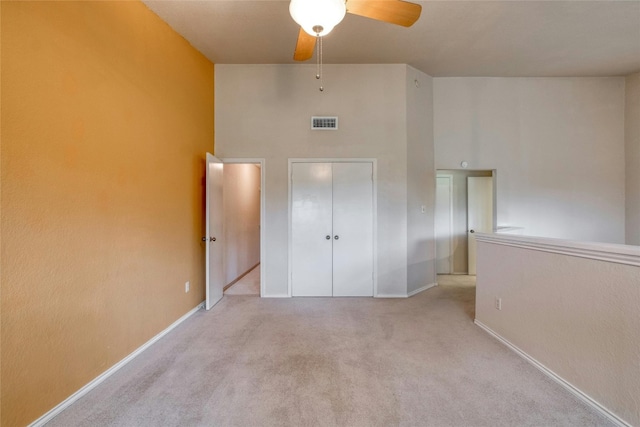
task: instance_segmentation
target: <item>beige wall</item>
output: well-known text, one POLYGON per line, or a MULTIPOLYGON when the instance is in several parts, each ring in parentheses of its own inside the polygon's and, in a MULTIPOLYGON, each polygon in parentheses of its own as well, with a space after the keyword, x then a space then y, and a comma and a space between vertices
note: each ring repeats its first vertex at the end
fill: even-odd
POLYGON ((470 169, 497 169, 497 226, 524 227, 523 234, 624 244, 625 189, 624 161, 624 77, 606 78, 434 78, 434 124, 436 169, 458 169, 461 161, 468 161, 470 169))
MULTIPOLYGON (((378 266, 378 295, 407 296, 408 241, 407 208, 410 197, 413 205, 429 199, 428 191, 419 196, 408 195, 408 161, 407 76, 415 73, 406 65, 325 65, 324 70, 324 92, 320 92, 315 77, 315 65, 216 65, 216 148, 218 157, 242 157, 265 158, 266 250, 264 255, 266 282, 265 296, 276 297, 287 296, 288 246, 288 158, 377 158, 378 198, 377 220, 378 266), (311 131, 309 118, 314 115, 339 115, 339 131, 311 131)), ((428 148, 417 155, 426 165, 431 161, 432 154, 428 148)), ((415 113, 428 118, 429 110, 415 113)), ((414 104, 428 107, 428 101, 414 104)), ((426 277, 415 282, 429 282, 426 277)))
POLYGON ((203 196, 204 152, 213 149, 213 65, 139 2, 2 2, 1 151, 2 321, 2 425, 24 425, 38 418, 203 301, 203 196), (184 282, 191 280, 191 293, 184 293, 184 282))
POLYGON ((626 193, 626 244, 631 245, 640 245, 640 72, 626 77, 625 84, 625 129, 626 193))
POLYGON ((260 169, 254 164, 234 164, 230 163, 224 165, 223 204, 224 208, 224 239, 225 247, 224 254, 225 276, 225 285, 232 282, 260 262, 260 169))
POLYGON ((640 370, 637 365, 640 358, 640 285, 640 248, 621 245, 587 244, 554 239, 535 239, 522 237, 490 236, 489 242, 481 242, 479 235, 476 298, 476 320, 631 425, 640 425, 640 407, 637 400, 640 395, 640 370), (498 310, 494 307, 495 297, 502 298, 502 309, 498 310), (579 256, 568 255, 576 252, 579 256))

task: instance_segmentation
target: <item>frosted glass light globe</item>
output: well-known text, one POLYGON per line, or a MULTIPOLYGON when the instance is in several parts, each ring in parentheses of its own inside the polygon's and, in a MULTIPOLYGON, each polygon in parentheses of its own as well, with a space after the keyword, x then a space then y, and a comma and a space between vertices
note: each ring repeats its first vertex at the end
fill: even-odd
POLYGON ((345 0, 291 0, 289 8, 290 13, 294 21, 302 27, 304 31, 313 36, 325 36, 343 19, 346 13, 346 9, 345 0))

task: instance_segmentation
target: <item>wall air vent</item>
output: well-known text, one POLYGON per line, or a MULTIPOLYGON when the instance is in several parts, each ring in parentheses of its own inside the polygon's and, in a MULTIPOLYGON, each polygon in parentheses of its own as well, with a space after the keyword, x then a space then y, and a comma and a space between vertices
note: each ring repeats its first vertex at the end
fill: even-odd
POLYGON ((329 117, 311 116, 311 130, 338 130, 338 117, 329 117))

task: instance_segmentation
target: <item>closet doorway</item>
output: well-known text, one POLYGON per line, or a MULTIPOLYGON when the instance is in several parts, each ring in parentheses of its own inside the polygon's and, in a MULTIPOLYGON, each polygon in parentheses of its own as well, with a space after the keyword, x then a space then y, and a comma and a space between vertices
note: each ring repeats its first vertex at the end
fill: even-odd
POLYGON ((375 169, 373 161, 331 159, 330 161, 300 160, 290 162, 290 286, 291 296, 374 296, 374 240, 375 220, 374 183, 375 169))
POLYGON ((475 232, 490 232, 494 230, 496 225, 496 199, 495 195, 496 175, 496 170, 438 170, 436 180, 436 212, 435 217, 436 234, 437 274, 462 274, 475 275, 475 232))

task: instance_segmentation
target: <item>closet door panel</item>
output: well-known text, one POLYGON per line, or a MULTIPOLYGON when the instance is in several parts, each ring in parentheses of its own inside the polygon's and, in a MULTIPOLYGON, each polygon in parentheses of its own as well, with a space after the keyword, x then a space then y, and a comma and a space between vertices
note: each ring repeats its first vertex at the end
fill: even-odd
POLYGON ((330 163, 292 163, 292 296, 332 296, 332 172, 330 163))
POLYGON ((334 163, 332 168, 333 186, 333 296, 373 296, 373 188, 372 163, 334 163))

